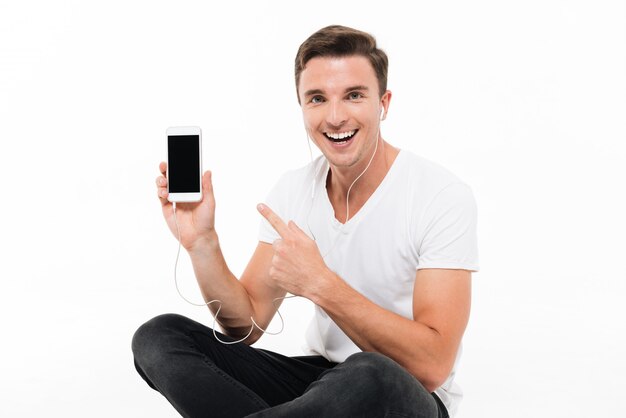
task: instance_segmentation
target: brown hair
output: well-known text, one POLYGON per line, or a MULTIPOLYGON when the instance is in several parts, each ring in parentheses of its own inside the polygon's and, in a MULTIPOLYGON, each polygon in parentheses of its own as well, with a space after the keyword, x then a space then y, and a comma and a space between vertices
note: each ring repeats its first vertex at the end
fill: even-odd
POLYGON ((295 74, 296 90, 298 94, 298 101, 300 101, 298 89, 300 76, 308 61, 317 57, 341 57, 357 55, 366 57, 370 62, 377 76, 380 98, 387 89, 388 59, 386 53, 377 47, 375 38, 368 33, 340 25, 332 25, 321 29, 314 33, 299 46, 295 61, 295 74))

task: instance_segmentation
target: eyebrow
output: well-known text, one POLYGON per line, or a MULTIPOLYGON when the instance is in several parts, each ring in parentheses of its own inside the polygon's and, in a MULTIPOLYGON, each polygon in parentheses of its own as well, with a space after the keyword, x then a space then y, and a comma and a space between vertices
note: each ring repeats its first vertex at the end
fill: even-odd
MULTIPOLYGON (((343 93, 346 93, 354 91, 367 91, 370 89, 366 86, 362 85, 355 85, 357 86, 352 86, 345 89, 343 93)), ((323 94, 323 90, 319 89, 310 89, 312 90, 307 90, 304 94, 305 98, 312 95, 323 94)))

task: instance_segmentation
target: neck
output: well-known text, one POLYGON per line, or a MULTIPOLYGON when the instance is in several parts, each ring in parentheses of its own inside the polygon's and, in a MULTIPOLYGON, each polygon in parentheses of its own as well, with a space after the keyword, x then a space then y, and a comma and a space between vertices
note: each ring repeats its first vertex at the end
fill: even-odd
POLYGON ((346 208, 346 200, 349 190, 349 199, 347 202, 350 207, 348 216, 351 217, 365 202, 374 192, 380 184, 389 170, 399 151, 387 143, 379 136, 377 147, 375 145, 360 163, 352 167, 342 167, 330 166, 330 172, 328 176, 326 185, 329 197, 336 210, 346 208))

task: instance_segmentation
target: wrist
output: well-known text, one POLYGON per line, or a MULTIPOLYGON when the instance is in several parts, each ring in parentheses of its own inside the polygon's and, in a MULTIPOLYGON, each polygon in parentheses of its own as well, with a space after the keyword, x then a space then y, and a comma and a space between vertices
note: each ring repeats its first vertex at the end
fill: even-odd
POLYGON ((199 255, 205 255, 214 251, 219 248, 219 239, 217 234, 214 228, 212 231, 206 234, 201 236, 188 246, 186 249, 191 257, 199 255))
POLYGON ((319 280, 317 280, 317 285, 314 289, 309 298, 313 303, 319 306, 323 305, 324 301, 328 300, 330 296, 334 294, 338 287, 343 281, 339 276, 329 269, 326 269, 323 274, 319 275, 319 280))

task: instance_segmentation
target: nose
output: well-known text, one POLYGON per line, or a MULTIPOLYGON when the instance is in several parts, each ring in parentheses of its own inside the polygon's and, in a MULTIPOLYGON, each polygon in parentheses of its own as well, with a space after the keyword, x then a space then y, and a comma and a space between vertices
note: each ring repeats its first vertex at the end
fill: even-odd
POLYGON ((348 115, 344 104, 340 102, 330 102, 328 107, 328 111, 326 117, 326 121, 329 126, 336 128, 340 127, 348 121, 348 115))

